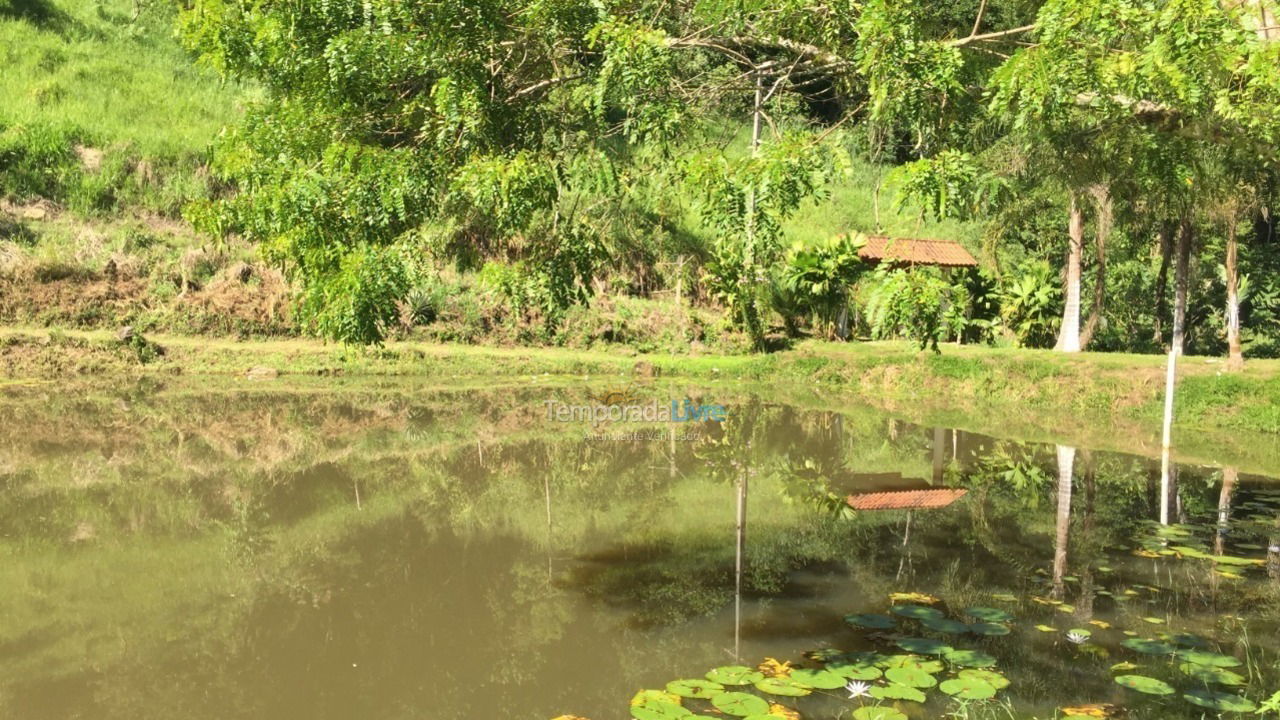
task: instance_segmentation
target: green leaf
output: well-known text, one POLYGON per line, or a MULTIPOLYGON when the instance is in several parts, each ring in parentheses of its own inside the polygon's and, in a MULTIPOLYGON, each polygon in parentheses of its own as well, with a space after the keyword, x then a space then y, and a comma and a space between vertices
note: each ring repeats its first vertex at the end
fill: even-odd
POLYGON ((986 653, 974 650, 954 650, 944 655, 945 659, 954 665, 978 668, 991 667, 996 664, 996 659, 992 656, 986 653))
POLYGON ((997 689, 983 680, 972 677, 958 677, 941 682, 939 689, 946 694, 968 700, 988 699, 994 697, 997 689))
POLYGON ((791 678, 785 677, 766 677, 754 683, 758 690, 769 694, 781 696, 798 697, 808 695, 812 692, 811 688, 791 678))
POLYGON ((891 683, 884 686, 877 686, 873 687, 869 690, 869 694, 873 697, 883 700, 903 700, 923 703, 926 699, 926 695, 920 690, 913 687, 895 683, 891 683))
POLYGON ((945 617, 943 613, 935 608, 913 604, 895 605, 890 611, 901 616, 915 619, 934 618, 941 618, 945 617))
POLYGON ((978 619, 990 622, 1010 622, 1014 620, 1014 616, 1003 610, 995 608, 985 607, 971 607, 965 609, 965 614, 978 619))
POLYGON ((757 696, 739 692, 727 692, 711 698, 712 705, 717 709, 727 714, 740 717, 765 714, 769 713, 769 703, 757 696))
POLYGON ((886 670, 884 676, 889 681, 913 688, 928 688, 937 685, 937 680, 932 675, 918 668, 912 667, 899 667, 886 670))
POLYGON ((1009 678, 993 670, 968 668, 961 670, 958 674, 959 678, 979 680, 983 681, 997 690, 1007 688, 1010 684, 1009 678))
POLYGON ((1147 694, 1156 695, 1169 695, 1175 692, 1174 688, 1161 680, 1141 675, 1122 675, 1114 678, 1115 682, 1121 686, 1147 694))
POLYGON ((1204 683, 1214 683, 1223 685, 1242 686, 1247 683, 1246 677, 1221 667, 1185 662, 1179 665, 1180 671, 1204 683))
POLYGON ((1246 698, 1229 693, 1212 691, 1205 689, 1196 689, 1190 691, 1183 696, 1187 701, 1199 706, 1219 711, 1234 712, 1253 712, 1258 708, 1254 703, 1246 698))
POLYGON ((798 669, 791 672, 791 679, 805 686, 820 689, 835 689, 843 687, 847 683, 847 678, 828 669, 819 670, 815 669, 798 669))
POLYGON ((694 679, 685 679, 668 682, 665 689, 671 693, 686 698, 695 698, 706 699, 724 692, 724 686, 714 681, 694 679))
POLYGON ((1243 663, 1235 657, 1203 650, 1192 650, 1178 650, 1178 656, 1190 663, 1221 668, 1239 667, 1243 663))
POLYGON ((763 673, 753 668, 742 666, 723 666, 711 670, 705 675, 708 680, 724 685, 737 686, 753 684, 764 677, 763 673))
POLYGON ((1002 636, 1010 634, 1010 629, 1006 625, 990 622, 980 622, 968 625, 969 630, 976 634, 986 636, 1002 636))
POLYGON ((1164 655, 1171 654, 1175 651, 1174 647, 1168 644, 1154 639, 1132 638, 1128 638, 1122 642, 1122 646, 1140 653, 1150 655, 1164 655))

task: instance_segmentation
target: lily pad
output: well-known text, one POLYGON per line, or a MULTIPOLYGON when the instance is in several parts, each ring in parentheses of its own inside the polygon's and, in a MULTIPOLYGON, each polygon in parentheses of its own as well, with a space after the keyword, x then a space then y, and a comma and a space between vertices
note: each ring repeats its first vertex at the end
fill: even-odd
POLYGON ((914 688, 927 688, 934 687, 938 681, 930 674, 918 668, 912 667, 889 668, 885 673, 885 678, 892 682, 914 688))
POLYGON ((1255 559, 1227 556, 1213 556, 1214 561, 1221 565, 1245 566, 1250 565, 1262 565, 1266 561, 1262 559, 1255 559))
POLYGON ((793 697, 799 697, 809 695, 813 689, 789 677, 767 677, 754 683, 755 687, 761 691, 773 695, 793 697))
POLYGON ((941 618, 945 617, 943 613, 935 608, 912 604, 904 604, 893 607, 891 611, 900 616, 917 619, 932 618, 941 618))
POLYGON ((984 652, 973 650, 954 650, 945 654, 945 659, 954 665, 965 667, 982 668, 995 666, 997 660, 992 656, 984 652))
POLYGON ((949 634, 960 634, 970 631, 970 626, 965 623, 947 618, 924 618, 920 621, 923 626, 936 631, 949 634))
POLYGON ((847 681, 845 677, 830 670, 799 669, 792 672, 791 679, 807 687, 821 689, 835 689, 843 687, 847 681))
POLYGON ((769 711, 769 703, 757 696, 740 692, 726 692, 711 699, 712 705, 718 710, 729 715, 744 717, 752 715, 766 715, 769 711))
POLYGON ((970 668, 962 670, 958 673, 958 678, 964 678, 980 680, 988 684, 997 690, 1007 688, 1010 684, 1010 680, 1002 674, 991 670, 970 668))
POLYGON ((978 619, 990 622, 1011 622, 1015 617, 1006 611, 1000 609, 987 607, 970 607, 965 610, 965 614, 978 619))
POLYGON ((896 621, 891 616, 879 614, 851 614, 844 617, 845 622, 851 625, 865 628, 876 629, 890 629, 895 627, 896 621))
POLYGON ((1221 667, 1184 662, 1179 665, 1179 670, 1193 678, 1207 684, 1212 683, 1234 686, 1242 686, 1247 683, 1247 679, 1239 674, 1221 667))
POLYGON ((668 682, 666 686, 667 692, 686 698, 692 698, 707 699, 724 692, 725 689, 723 685, 715 681, 695 679, 685 679, 668 682))
POLYGON ((691 711, 678 704, 665 701, 656 700, 649 702, 630 706, 630 715, 637 720, 672 720, 676 718, 687 718, 692 715, 691 711))
POLYGON ((917 656, 911 655, 896 655, 886 658, 880 665, 887 669, 902 667, 917 669, 927 673, 934 674, 942 671, 945 666, 940 662, 936 660, 925 660, 917 656))
POLYGON ((941 655, 950 651, 954 648, 939 641, 925 638, 902 638, 894 642, 898 647, 909 652, 922 654, 941 655))
POLYGON ((1237 667, 1241 665, 1241 661, 1234 657, 1205 650, 1182 650, 1177 653, 1182 659, 1188 662, 1200 665, 1222 668, 1226 668, 1237 667))
POLYGON ((1207 648, 1210 642, 1204 638, 1194 634, 1182 632, 1184 633, 1174 633, 1167 636, 1161 636, 1166 640, 1180 646, 1192 648, 1207 648))
POLYGON ((630 705, 634 706, 646 704, 654 702, 665 702, 673 704, 678 704, 681 702, 679 696, 663 690, 647 689, 636 693, 630 701, 630 705))
POLYGON ((1000 623, 990 622, 980 622, 967 625, 969 630, 976 634, 986 636, 1002 636, 1007 635, 1011 632, 1009 627, 1000 623))
POLYGON ((896 683, 891 683, 885 686, 877 686, 873 687, 869 690, 869 694, 873 697, 883 700, 904 700, 922 703, 926 701, 926 696, 921 690, 908 686, 896 683))
POLYGON ((894 708, 885 706, 869 706, 855 709, 852 715, 853 720, 907 720, 907 716, 900 711, 894 708))
POLYGON ((1183 695, 1185 700, 1199 706, 1219 711, 1236 712, 1254 712, 1257 707, 1254 703, 1246 698, 1230 693, 1212 691, 1204 689, 1194 689, 1183 695))
POLYGON ((1162 655, 1171 654, 1175 651, 1174 647, 1168 644, 1154 639, 1134 638, 1128 638, 1120 644, 1127 648, 1143 654, 1152 655, 1162 655))
POLYGON ((1124 687, 1147 694, 1156 695, 1169 695, 1175 692, 1174 688, 1161 680, 1141 675, 1122 675, 1114 678, 1115 682, 1124 687))
POLYGON ((826 670, 843 678, 851 680, 866 681, 876 680, 881 677, 882 671, 873 665, 865 663, 853 663, 839 662, 828 664, 826 670))
POLYGON ((938 688, 945 694, 968 700, 990 699, 996 695, 996 689, 985 681, 971 677, 967 678, 959 677, 943 681, 938 688))
POLYGON ((763 679, 764 675, 756 669, 745 666, 721 666, 706 673, 706 679, 724 685, 734 686, 749 685, 763 679))

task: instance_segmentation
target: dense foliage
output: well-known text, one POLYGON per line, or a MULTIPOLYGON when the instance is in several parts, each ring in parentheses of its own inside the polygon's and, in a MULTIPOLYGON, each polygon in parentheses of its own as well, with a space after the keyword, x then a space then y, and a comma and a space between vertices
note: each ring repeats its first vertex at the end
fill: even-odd
MULTIPOLYGON (((44 197, 84 213, 116 211, 136 197, 165 215, 184 204, 186 218, 211 236, 246 238, 293 277, 299 318, 315 333, 348 342, 373 343, 417 325, 465 321, 459 337, 482 335, 496 323, 524 342, 564 342, 582 306, 608 306, 620 297, 678 299, 677 315, 713 311, 755 345, 808 332, 844 337, 911 335, 924 345, 954 339, 1076 349, 1155 351, 1177 344, 1191 352, 1276 355, 1280 307, 1274 214, 1280 91, 1280 33, 1272 0, 1222 5, 1204 0, 975 0, 949 4, 872 0, 863 3, 502 0, 408 4, 381 0, 352 4, 196 0, 179 11, 180 37, 207 65, 244 83, 247 112, 215 142, 210 173, 181 157, 159 196, 151 179, 165 163, 109 149, 102 170, 83 171, 79 149, 103 136, 73 123, 25 122, 18 106, 0 108, 0 183, 10 202, 44 197), (963 241, 983 265, 980 273, 872 273, 836 239, 855 232, 945 236, 963 241), (912 302, 938 316, 902 322, 891 289, 924 294, 912 302)), ((168 15, 152 6, 111 2, 92 21, 127 29, 139 48, 168 15)), ((3 22, 71 39, 88 20, 1 12, 3 22)), ((675 323, 688 342, 710 337, 704 323, 675 323)), ((56 69, 61 61, 51 45, 36 65, 56 69)))

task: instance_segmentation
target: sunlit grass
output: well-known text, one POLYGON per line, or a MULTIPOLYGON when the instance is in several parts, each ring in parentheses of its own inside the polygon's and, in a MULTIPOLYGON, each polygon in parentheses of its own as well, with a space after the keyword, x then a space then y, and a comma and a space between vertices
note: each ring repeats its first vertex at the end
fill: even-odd
POLYGON ((82 130, 93 143, 104 145, 127 143, 146 157, 170 157, 203 152, 219 131, 237 117, 243 90, 235 85, 224 85, 213 72, 199 67, 172 34, 173 10, 166 3, 146 3, 135 20, 132 0, 25 0, 12 6, 0 6, 0 120, 20 124, 42 123, 82 130))

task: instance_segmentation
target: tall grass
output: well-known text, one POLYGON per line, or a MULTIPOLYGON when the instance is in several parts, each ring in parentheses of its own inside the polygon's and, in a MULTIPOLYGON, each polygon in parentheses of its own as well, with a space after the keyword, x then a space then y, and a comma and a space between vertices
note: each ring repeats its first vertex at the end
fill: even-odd
POLYGON ((211 142, 222 128, 235 121, 245 92, 241 87, 222 84, 214 74, 198 67, 173 37, 174 6, 162 0, 0 0, 0 127, 0 196, 22 202, 43 197, 84 215, 138 209, 176 217, 184 204, 210 194, 208 174, 202 171, 211 142))
POLYGON ((174 5, 160 0, 0 0, 0 109, 0 115, 11 124, 43 124, 86 131, 99 144, 126 143, 145 157, 171 157, 203 152, 219 130, 237 117, 242 88, 223 84, 215 74, 199 67, 173 36, 174 5))

